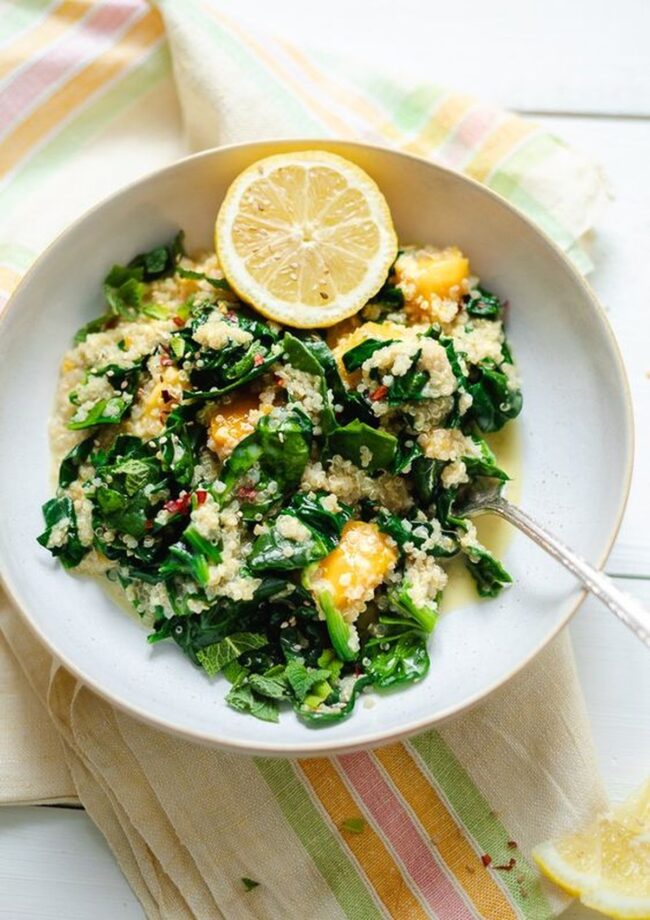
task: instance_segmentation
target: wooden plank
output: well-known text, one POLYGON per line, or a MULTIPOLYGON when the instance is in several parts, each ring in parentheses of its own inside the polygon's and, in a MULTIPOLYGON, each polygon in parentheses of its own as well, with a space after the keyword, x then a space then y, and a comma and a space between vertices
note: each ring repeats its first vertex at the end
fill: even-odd
MULTIPOLYGON (((606 608, 595 599, 587 599, 574 618, 570 626, 578 671, 590 718, 601 771, 608 791, 613 799, 622 799, 646 778, 650 756, 650 669, 648 665, 648 648, 606 608)), ((615 579, 618 585, 650 606, 650 580, 632 579, 615 579)))
MULTIPOLYGON (((570 143, 590 153, 602 165, 611 185, 613 198, 599 220, 592 240, 591 251, 596 267, 590 280, 607 313, 617 338, 626 365, 635 413, 636 441, 635 469, 628 506, 618 540, 607 566, 608 572, 627 575, 650 575, 650 539, 648 535, 647 516, 650 504, 650 357, 648 350, 650 339, 650 273, 646 270, 650 247, 650 225, 646 217, 650 211, 650 188, 645 177, 650 154, 650 123, 631 120, 579 119, 546 117, 539 121, 570 143)), ((603 431, 603 441, 609 434, 603 431)))
POLYGON ((0 808, 0 920, 90 920, 142 920, 144 915, 103 838, 83 811, 46 807, 0 808))
POLYGON ((548 0, 544 3, 527 3, 516 0, 499 0, 495 3, 460 0, 445 4, 423 4, 421 0, 403 0, 396 6, 392 0, 331 0, 327 3, 306 5, 300 0, 286 0, 272 5, 272 14, 264 14, 258 0, 239 0, 236 12, 254 28, 272 30, 306 50, 315 46, 337 52, 385 76, 392 72, 448 86, 492 100, 503 106, 530 111, 650 115, 650 69, 647 65, 647 36, 650 32, 650 4, 645 0, 619 0, 614 16, 610 0, 548 0))

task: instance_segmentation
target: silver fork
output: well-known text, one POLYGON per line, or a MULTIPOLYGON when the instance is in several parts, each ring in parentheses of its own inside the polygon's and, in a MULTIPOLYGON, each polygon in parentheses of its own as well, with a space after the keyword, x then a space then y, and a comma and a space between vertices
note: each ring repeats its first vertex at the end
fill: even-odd
POLYGON ((560 562, 573 574, 650 648, 650 612, 635 598, 619 589, 609 577, 595 568, 541 526, 523 510, 507 501, 500 493, 501 485, 479 482, 469 491, 465 500, 454 507, 454 514, 460 517, 473 517, 488 513, 495 513, 514 525, 560 562))

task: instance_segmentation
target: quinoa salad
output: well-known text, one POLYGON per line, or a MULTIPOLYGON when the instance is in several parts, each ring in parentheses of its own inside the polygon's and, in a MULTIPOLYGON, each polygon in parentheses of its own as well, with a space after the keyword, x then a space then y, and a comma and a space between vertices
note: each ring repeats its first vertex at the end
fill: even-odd
POLYGON ((429 648, 451 558, 462 557, 481 596, 494 597, 512 578, 477 538, 473 524, 455 511, 476 478, 508 479, 483 437, 519 414, 523 400, 504 328, 505 303, 482 287, 457 247, 404 246, 382 287, 358 314, 326 330, 292 330, 264 318, 239 300, 226 281, 214 254, 188 258, 179 237, 110 270, 104 282, 105 312, 80 330, 62 364, 50 439, 59 480, 55 496, 44 505, 45 530, 37 540, 71 572, 107 578, 120 590, 147 629, 149 643, 171 640, 209 680, 220 675, 214 690, 238 711, 272 722, 285 707, 313 726, 346 718, 363 688, 388 689, 422 680, 429 668, 429 648))

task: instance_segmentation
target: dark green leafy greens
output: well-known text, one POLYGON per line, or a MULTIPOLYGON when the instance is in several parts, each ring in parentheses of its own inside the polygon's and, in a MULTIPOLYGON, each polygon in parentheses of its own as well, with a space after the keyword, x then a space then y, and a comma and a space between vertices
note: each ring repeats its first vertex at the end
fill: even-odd
MULTIPOLYGON (((327 726, 348 716, 364 688, 389 690, 424 679, 430 666, 428 641, 437 624, 440 596, 435 579, 424 591, 415 562, 433 569, 456 555, 463 559, 481 596, 494 597, 512 580, 501 564, 478 540, 461 510, 468 492, 487 478, 498 486, 509 478, 481 434, 498 431, 521 411, 522 399, 506 340, 501 343, 501 357, 470 361, 464 350, 467 335, 485 328, 499 342, 506 305, 494 294, 478 286, 462 297, 458 307, 461 336, 452 324, 423 324, 409 334, 404 295, 393 270, 361 315, 374 322, 390 317, 390 338, 371 334, 344 350, 323 332, 278 329, 242 304, 228 283, 184 262, 182 235, 110 269, 103 283, 105 311, 77 332, 77 344, 97 332, 115 330, 100 343, 99 354, 116 338, 112 358, 90 364, 70 394, 69 428, 80 438, 60 463, 57 495, 43 506, 45 528, 37 541, 73 570, 95 551, 107 560, 109 578, 121 585, 148 626, 151 645, 170 640, 210 678, 229 685, 225 700, 234 710, 273 723, 288 706, 309 726, 327 726), (346 525, 360 521, 377 529, 394 551, 394 562, 360 615, 346 607, 321 568, 344 539, 346 525), (226 419, 271 390, 273 398, 248 416, 249 422, 223 456, 210 438, 214 413, 226 419), (456 385, 453 394, 435 400, 424 349, 431 355, 431 338, 444 348, 456 385), (148 353, 129 360, 131 329, 122 324, 151 322, 166 331, 148 353), (427 411, 436 426, 462 436, 463 451, 454 456, 429 450, 426 434, 427 411), (192 296, 173 302, 157 294, 161 278, 200 282, 192 296), (142 399, 160 392, 159 425, 142 435, 142 399), (382 495, 385 482, 398 483, 411 500, 397 509, 382 495), (349 503, 336 495, 336 476, 357 469, 349 503), (394 374, 387 371, 380 352, 386 348, 406 359, 394 374), (314 391, 315 399, 302 398, 296 380, 314 391), (167 372, 178 383, 166 390, 167 372), (399 355, 399 343, 410 334, 405 350, 399 355), (240 544, 233 551, 233 526, 240 544)), ((337 564, 353 587, 360 574, 340 549, 337 564)), ((342 824, 349 833, 362 833, 363 824, 352 818, 342 824)), ((258 884, 243 877, 247 891, 258 884)))

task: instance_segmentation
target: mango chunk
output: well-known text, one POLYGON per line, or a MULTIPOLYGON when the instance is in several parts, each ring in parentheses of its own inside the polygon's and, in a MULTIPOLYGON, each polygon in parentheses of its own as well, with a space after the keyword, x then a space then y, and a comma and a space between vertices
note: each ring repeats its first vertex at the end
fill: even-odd
POLYGON ((208 446, 223 460, 228 456, 239 442, 252 433, 255 427, 255 422, 250 418, 253 412, 260 409, 259 400, 257 394, 243 393, 234 396, 231 402, 221 405, 210 421, 208 446))
POLYGON ((395 267, 396 278, 404 293, 407 303, 422 300, 430 303, 433 298, 456 298, 461 293, 460 287, 469 274, 469 261, 455 245, 441 250, 430 248, 404 251, 398 258, 395 267))
POLYGON ((375 591, 395 565, 398 557, 394 542, 374 524, 361 521, 350 521, 344 526, 339 544, 332 552, 318 563, 311 579, 311 587, 316 596, 324 591, 328 592, 334 604, 348 622, 353 622, 372 597, 375 591))
POLYGON ((160 368, 160 373, 154 376, 155 382, 146 395, 142 408, 142 414, 152 419, 162 422, 178 402, 183 388, 187 385, 183 380, 177 367, 171 365, 160 368))

